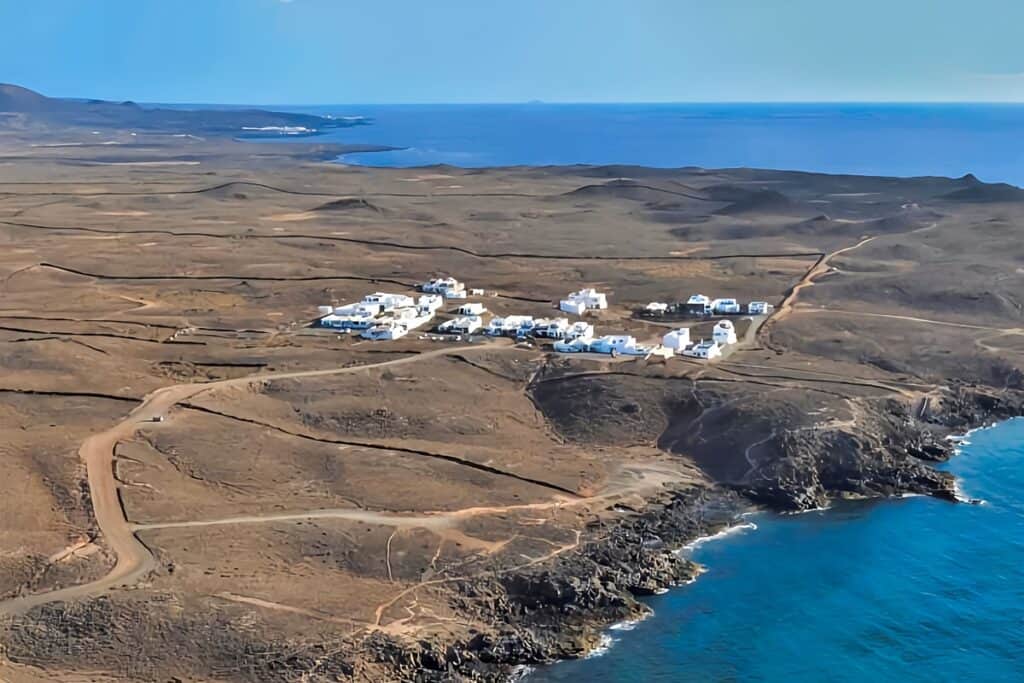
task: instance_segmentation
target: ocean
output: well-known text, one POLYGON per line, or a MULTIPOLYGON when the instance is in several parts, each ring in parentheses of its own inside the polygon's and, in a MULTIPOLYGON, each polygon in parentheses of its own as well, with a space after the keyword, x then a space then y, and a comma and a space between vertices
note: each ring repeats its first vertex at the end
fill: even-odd
POLYGON ((411 166, 446 164, 469 167, 516 165, 605 164, 634 164, 661 167, 696 166, 715 168, 743 166, 825 172, 900 176, 937 175, 956 177, 972 172, 984 181, 1001 181, 1024 185, 1024 105, 796 104, 525 104, 517 105, 330 105, 287 109, 309 113, 364 117, 371 125, 337 129, 312 140, 387 145, 406 148, 400 151, 346 155, 341 162, 383 166, 411 166))
POLYGON ((959 456, 944 466, 958 477, 965 495, 985 500, 981 505, 954 504, 922 497, 840 504, 829 510, 789 516, 759 515, 748 519, 749 526, 686 551, 708 570, 693 583, 649 600, 655 616, 609 633, 609 648, 597 656, 542 668, 528 678, 534 683, 585 681, 593 683, 720 681, 748 682, 971 681, 1024 681, 1024 418, 972 433, 959 456))
MULTIPOLYGON (((1024 671, 1024 419, 972 434, 961 455, 946 466, 961 479, 965 495, 986 500, 984 506, 958 505, 925 498, 838 504, 829 510, 793 516, 757 515, 735 533, 687 551, 708 570, 696 582, 650 600, 655 616, 608 632, 609 648, 597 657, 545 667, 530 675, 533 682, 730 681, 1022 681, 1024 671)), ((468 167, 589 163, 719 167, 741 166, 880 175, 976 175, 984 181, 1024 184, 1024 105, 531 105, 330 106, 294 108, 311 113, 366 117, 368 125, 334 130, 313 140, 402 146, 402 151, 346 155, 338 162, 385 166, 448 164, 468 167)))

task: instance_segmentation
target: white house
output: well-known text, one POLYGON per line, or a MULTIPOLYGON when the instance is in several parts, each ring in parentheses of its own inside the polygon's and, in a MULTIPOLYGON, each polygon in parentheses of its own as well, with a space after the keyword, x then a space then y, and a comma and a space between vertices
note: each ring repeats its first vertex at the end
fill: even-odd
POLYGON ((747 310, 748 314, 755 315, 765 315, 770 314, 774 307, 770 304, 764 301, 751 301, 748 305, 747 310))
POLYGON ((533 316, 517 315, 510 316, 493 318, 488 325, 487 334, 493 336, 522 336, 532 331, 534 324, 533 316))
POLYGON ((487 310, 482 303, 464 303, 457 310, 457 314, 465 316, 480 316, 487 310))
POLYGON ((470 295, 477 297, 481 297, 485 296, 485 290, 481 288, 474 288, 470 290, 470 295))
POLYGON ((434 278, 420 285, 420 289, 425 293, 434 293, 444 295, 446 291, 456 291, 465 289, 464 284, 453 277, 447 277, 443 278, 434 278))
POLYGON ((595 330, 593 325, 589 323, 581 321, 579 321, 572 324, 566 332, 564 337, 567 339, 581 339, 589 342, 593 338, 595 330))
POLYGON ((671 349, 675 352, 681 352, 691 345, 689 328, 679 328, 681 329, 673 330, 664 335, 662 343, 664 347, 671 349))
POLYGON ((721 345, 726 345, 735 344, 737 340, 735 329, 732 322, 728 320, 722 320, 717 323, 713 330, 713 337, 714 341, 721 345))
POLYGON ((386 312, 397 308, 410 307, 414 306, 415 302, 411 297, 406 295, 379 292, 367 295, 363 298, 362 303, 371 307, 375 306, 379 306, 379 312, 386 312))
POLYGON ((405 336, 408 332, 408 328, 402 324, 394 321, 390 321, 385 323, 375 325, 361 333, 361 337, 372 340, 393 340, 405 336))
POLYGON ((626 335, 608 335, 592 341, 590 344, 590 351, 598 353, 605 353, 614 355, 623 354, 637 355, 640 352, 638 348, 634 337, 626 335))
POLYGON ((691 357, 712 360, 722 355, 721 347, 713 340, 711 341, 703 341, 683 351, 683 355, 691 357))
POLYGON ((706 315, 711 313, 711 300, 707 296, 700 294, 695 294, 690 296, 686 304, 688 312, 699 314, 706 315))
POLYGON ((425 294, 417 297, 417 307, 422 310, 426 311, 435 312, 441 308, 444 300, 442 296, 437 294, 425 294))
POLYGON ((649 315, 664 315, 668 309, 668 304, 661 302, 651 302, 645 306, 644 311, 649 315))
POLYGON ((711 307, 713 312, 720 315, 737 314, 741 313, 741 308, 736 299, 730 298, 723 298, 721 299, 716 299, 711 302, 711 307))
POLYGON ((587 288, 579 291, 571 293, 564 299, 560 301, 559 306, 560 310, 570 313, 578 315, 589 309, 599 310, 608 308, 607 298, 605 294, 598 292, 592 288, 587 288))
POLYGON ((567 318, 555 318, 548 320, 541 320, 535 321, 534 332, 535 336, 557 339, 565 338, 570 326, 567 318))
POLYGON ((584 302, 575 300, 566 299, 559 302, 559 308, 561 311, 575 315, 581 315, 585 312, 587 308, 584 302))
POLYGON ((579 353, 589 351, 590 341, 583 338, 576 338, 571 340, 559 340, 554 343, 553 348, 556 352, 565 353, 579 353))
POLYGON ((475 316, 463 316, 445 322, 438 326, 438 331, 441 332, 457 334, 470 334, 482 328, 482 318, 475 316))
POLYGON ((433 312, 427 312, 413 306, 394 310, 391 315, 390 320, 405 327, 408 330, 419 328, 432 320, 434 316, 433 312))

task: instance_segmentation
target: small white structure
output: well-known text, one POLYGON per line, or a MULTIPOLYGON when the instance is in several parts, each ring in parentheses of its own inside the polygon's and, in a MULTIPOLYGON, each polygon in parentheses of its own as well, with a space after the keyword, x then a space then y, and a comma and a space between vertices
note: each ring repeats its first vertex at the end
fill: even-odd
POLYGON ((408 307, 394 310, 390 318, 382 321, 383 322, 391 321, 401 325, 408 330, 416 329, 428 323, 434 316, 433 312, 426 312, 416 307, 408 307))
POLYGON ((723 298, 721 299, 716 299, 711 302, 711 306, 713 313, 721 315, 738 314, 742 311, 740 305, 735 298, 723 298))
POLYGON ((465 316, 480 316, 487 310, 482 303, 464 303, 457 310, 457 314, 465 316))
POLYGON ((580 353, 590 351, 590 344, 589 340, 581 338, 576 338, 571 340, 560 340, 554 343, 553 347, 554 351, 562 353, 580 353))
POLYGON ((556 318, 548 320, 539 320, 535 321, 534 332, 534 336, 556 339, 560 339, 565 338, 570 326, 567 318, 556 318))
POLYGON ((690 334, 689 328, 681 328, 676 330, 672 330, 663 336, 662 345, 677 353, 683 351, 691 345, 690 334))
POLYGON ((518 315, 513 315, 504 317, 496 317, 491 320, 486 331, 488 335, 495 336, 523 336, 531 332, 534 326, 534 320, 532 316, 518 315))
POLYGON ((578 321, 570 326, 565 334, 565 338, 569 340, 574 340, 579 339, 588 342, 593 339, 595 330, 592 324, 582 321, 578 321))
POLYGON ((607 298, 605 294, 598 292, 592 288, 587 288, 579 291, 571 293, 564 299, 560 301, 559 307, 562 311, 578 315, 589 309, 599 310, 608 308, 607 298))
POLYGON ((732 322, 728 320, 722 320, 717 323, 713 330, 713 339, 720 345, 728 345, 737 343, 737 339, 734 326, 732 322))
POLYGON ((480 288, 474 288, 470 290, 470 295, 477 297, 481 297, 485 296, 485 290, 480 288))
POLYGON ((687 308, 688 312, 706 315, 711 313, 711 300, 706 296, 702 294, 693 294, 687 301, 687 308))
POLYGON ((668 304, 660 302, 651 302, 645 306, 644 311, 649 315, 664 315, 668 309, 668 304))
POLYGON ((749 315, 766 315, 772 312, 774 307, 770 304, 764 301, 751 301, 746 308, 749 315))
POLYGON ((581 301, 571 300, 561 300, 559 304, 559 308, 561 311, 575 315, 581 315, 586 311, 586 307, 585 303, 581 301))
POLYGON ((418 297, 416 304, 420 310, 435 312, 440 309, 443 305, 444 300, 442 296, 437 294, 425 294, 418 297))
POLYGON ((425 293, 432 293, 439 294, 447 299, 465 299, 467 296, 465 285, 453 277, 447 277, 443 278, 434 278, 420 285, 420 289, 425 293))
POLYGON ((408 328, 404 325, 394 321, 390 321, 384 323, 378 324, 362 332, 360 336, 367 339, 374 340, 393 340, 404 336, 409 332, 408 328))
POLYGON ((362 303, 370 307, 379 307, 379 313, 387 312, 394 309, 414 306, 415 302, 411 297, 406 295, 379 292, 367 295, 363 298, 362 303))
POLYGON ((589 346, 592 352, 616 355, 621 354, 626 354, 635 355, 639 353, 635 338, 627 335, 607 335, 592 341, 589 346))
POLYGON ((683 355, 696 358, 711 360, 721 357, 722 353, 721 347, 713 340, 709 341, 703 341, 683 351, 683 355))
POLYGON ((482 328, 482 319, 477 316, 463 316, 445 322, 438 326, 438 332, 457 334, 470 334, 482 328))

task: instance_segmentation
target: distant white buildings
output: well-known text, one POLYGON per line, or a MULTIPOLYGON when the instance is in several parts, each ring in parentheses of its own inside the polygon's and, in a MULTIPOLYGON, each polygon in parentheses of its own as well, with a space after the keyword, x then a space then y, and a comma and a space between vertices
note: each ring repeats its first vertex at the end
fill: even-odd
POLYGON ((737 339, 734 326, 732 322, 728 320, 720 320, 715 326, 713 330, 713 338, 719 345, 724 346, 737 343, 737 339))
POLYGON ((440 297, 421 296, 418 301, 407 295, 378 292, 365 296, 360 302, 332 308, 328 306, 321 306, 317 309, 323 314, 325 310, 331 311, 321 316, 318 322, 319 326, 337 329, 363 331, 362 337, 369 339, 397 339, 409 331, 425 324, 431 320, 440 302, 440 297))
POLYGON ((727 315, 738 314, 742 311, 740 305, 735 298, 722 298, 720 299, 714 299, 711 303, 711 309, 713 313, 720 315, 727 315))
POLYGON ((692 315, 709 315, 712 311, 710 298, 702 294, 694 294, 689 297, 686 303, 686 311, 692 315))
POLYGON ((680 328, 682 329, 673 330, 664 335, 662 342, 663 346, 670 349, 676 353, 680 353, 691 345, 689 328, 680 328))
POLYGON ((393 321, 387 321, 373 326, 363 331, 360 336, 367 339, 374 340, 393 340, 404 336, 408 333, 409 329, 400 323, 393 321))
POLYGON ((772 312, 774 308, 772 305, 764 301, 751 301, 746 308, 749 315, 766 315, 772 312))
POLYGON ((534 318, 531 316, 519 315, 511 315, 509 316, 493 318, 488 325, 486 333, 491 336, 507 336, 518 337, 527 335, 534 329, 534 318))
POLYGON ((589 351, 596 353, 605 353, 613 355, 625 354, 630 355, 638 355, 642 353, 637 345, 637 341, 634 336, 622 335, 607 335, 594 340, 590 342, 589 351))
POLYGON ((533 330, 534 336, 556 339, 561 339, 565 337, 570 327, 569 322, 567 318, 555 318, 550 320, 546 319, 536 320, 533 330))
POLYGON ((592 288, 587 288, 579 291, 571 293, 564 299, 560 301, 559 306, 560 310, 576 315, 581 315, 587 310, 602 310, 608 308, 607 298, 605 294, 598 292, 592 288))
POLYGON ((439 332, 455 334, 471 334, 481 329, 483 325, 482 319, 478 316, 464 316, 446 321, 437 327, 439 332))
POLYGON ((435 312, 440 309, 443 305, 444 300, 442 296, 438 294, 423 294, 417 298, 417 307, 422 310, 433 312, 435 312))
POLYGON ((700 359, 711 360, 721 357, 722 353, 721 347, 715 340, 709 341, 702 341, 683 351, 683 355, 700 359))
POLYGON ((434 278, 420 285, 420 289, 425 293, 434 293, 439 294, 447 299, 465 299, 467 296, 465 285, 452 277, 447 277, 443 278, 434 278))

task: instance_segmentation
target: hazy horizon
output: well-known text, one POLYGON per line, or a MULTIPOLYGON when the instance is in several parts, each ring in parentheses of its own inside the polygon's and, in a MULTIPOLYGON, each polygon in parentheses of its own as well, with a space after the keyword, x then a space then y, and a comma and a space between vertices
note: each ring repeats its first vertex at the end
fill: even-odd
POLYGON ((0 23, 14 28, 0 45, 3 79, 55 96, 170 103, 275 104, 296 107, 312 103, 409 104, 521 103, 537 100, 555 103, 797 103, 809 102, 1024 103, 1024 53, 1018 47, 1024 4, 1007 0, 977 0, 968 11, 927 0, 863 0, 857 3, 822 3, 817 0, 793 0, 782 5, 755 0, 708 3, 691 0, 636 0, 627 11, 609 0, 551 2, 481 3, 464 0, 388 0, 357 6, 325 0, 194 0, 175 4, 109 0, 100 5, 70 0, 0 6, 0 23))

